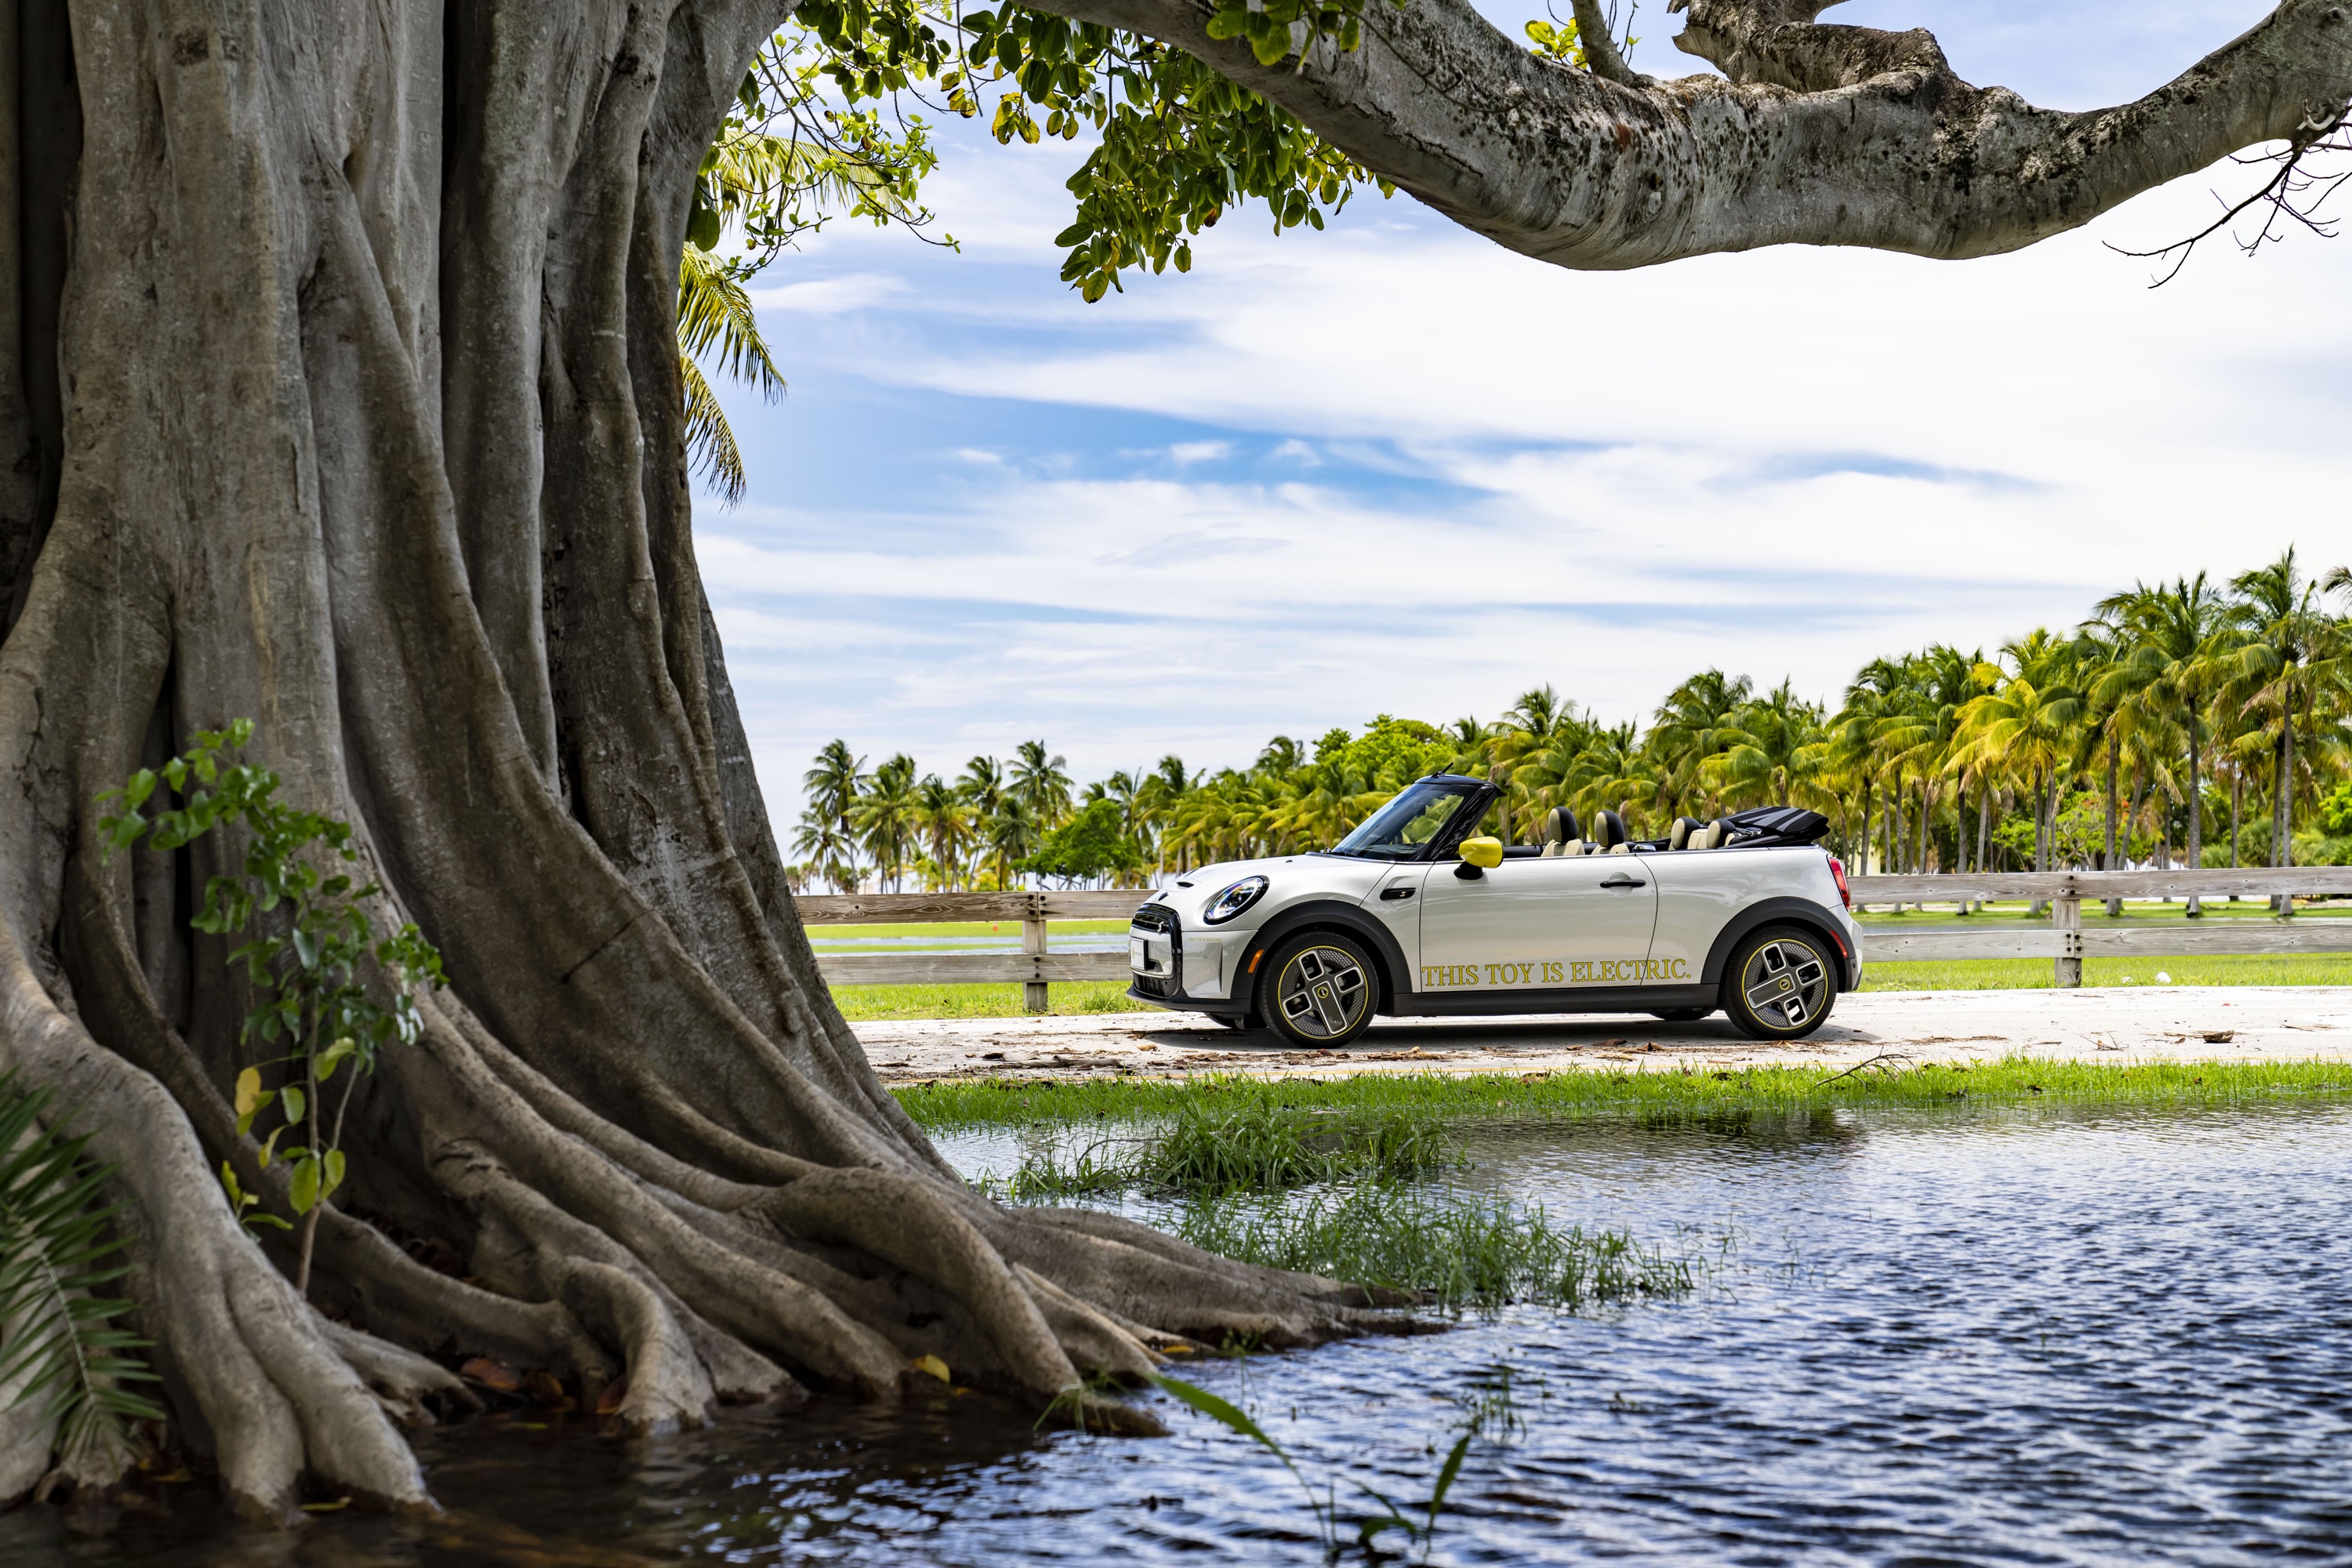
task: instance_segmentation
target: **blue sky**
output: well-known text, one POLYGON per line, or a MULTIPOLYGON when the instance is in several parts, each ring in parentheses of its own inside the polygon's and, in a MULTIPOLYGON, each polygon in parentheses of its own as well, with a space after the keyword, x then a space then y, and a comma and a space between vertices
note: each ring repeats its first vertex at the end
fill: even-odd
MULTIPOLYGON (((2143 248, 2191 229, 2246 173, 2223 167, 2019 255, 1966 263, 1787 247, 1622 274, 1574 274, 1506 254, 1402 198, 1357 202, 1329 233, 1271 237, 1260 212, 1236 214, 1197 247, 1195 266, 1086 306, 1055 279, 1074 144, 1007 149, 955 124, 929 198, 960 253, 839 226, 770 269, 754 295, 792 388, 779 404, 728 396, 751 481, 740 507, 698 504, 697 541, 770 806, 788 831, 810 753, 836 735, 874 761, 902 749, 940 773, 1038 736, 1087 778, 1175 752, 1194 767, 1246 763, 1274 731, 1308 736, 1381 712, 1488 717, 1545 681, 1608 720, 1644 717, 1680 677, 1711 664, 1831 698, 1863 659, 1937 640, 1990 647, 2141 576, 2243 570, 2295 541, 2324 564, 2347 557, 2348 247, 2302 236, 2252 261, 2210 247, 2168 288, 2102 242, 2143 248)), ((2028 5, 1857 0, 1828 19, 1935 29, 1961 74, 2063 109, 2126 99, 2158 83, 2263 15, 2260 4, 2028 5)), ((1680 21, 1646 6, 1635 64, 1663 76, 1706 68, 1668 44, 1680 21)), ((1486 5, 1508 27, 1538 13, 1486 5)))

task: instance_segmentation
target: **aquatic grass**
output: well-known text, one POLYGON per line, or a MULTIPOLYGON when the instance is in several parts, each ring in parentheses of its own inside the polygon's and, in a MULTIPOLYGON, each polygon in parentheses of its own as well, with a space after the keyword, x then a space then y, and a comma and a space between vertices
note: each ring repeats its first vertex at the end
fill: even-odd
POLYGON ((2050 1102, 2177 1105, 2233 1102, 2275 1097, 2352 1094, 2352 1063, 2316 1061, 2124 1063, 2040 1060, 2011 1057, 1948 1067, 1888 1058, 1865 1072, 1843 1074, 1822 1065, 1722 1069, 1686 1064, 1604 1071, 1582 1069, 1518 1075, 1368 1074, 1331 1079, 1261 1079, 1235 1073, 1181 1079, 960 1079, 898 1087, 895 1091, 914 1120, 931 1129, 1108 1120, 1138 1121, 1234 1112, 1253 1105, 1328 1111, 1418 1111, 1444 1119, 1481 1118, 1538 1121, 1661 1117, 1671 1119, 1853 1108, 1948 1106, 1959 1102, 2050 1102))
MULTIPOLYGON (((1320 1496, 1288 1451, 1243 1410, 1209 1390, 1169 1374, 1146 1373, 1154 1384, 1186 1405, 1267 1450, 1299 1484, 1317 1523, 1328 1563, 1340 1555, 1341 1515, 1335 1484, 1328 1480, 1320 1496)), ((1355 1489, 1381 1506, 1381 1513, 1358 1519, 1356 1546, 1370 1563, 1387 1557, 1378 1546, 1379 1536, 1393 1529, 1420 1548, 1417 1560, 1425 1563, 1440 1516, 1479 1428, 1474 1424, 1461 1431, 1441 1467, 1421 1520, 1411 1518, 1391 1498, 1358 1481, 1355 1489)))
POLYGON ((1443 1310, 1491 1309, 1518 1301, 1575 1310, 1595 1302, 1686 1292, 1696 1287, 1698 1264, 1643 1246, 1627 1231, 1557 1226, 1540 1205, 1521 1205, 1505 1196, 1423 1184, 1365 1183, 1285 1196, 1234 1193, 1192 1200, 1164 1217, 1175 1235, 1194 1246, 1236 1260, 1349 1281, 1373 1293, 1407 1291, 1443 1310))
POLYGON ((1096 1137, 1066 1161, 1059 1148, 1029 1156, 1001 1188, 1002 1195, 1018 1202, 1056 1201, 1116 1191, 1203 1194, 1277 1191, 1351 1179, 1409 1179, 1465 1162, 1442 1117, 1413 1108, 1301 1110, 1262 1098, 1235 1105, 1182 1104, 1164 1129, 1150 1134, 1096 1137))

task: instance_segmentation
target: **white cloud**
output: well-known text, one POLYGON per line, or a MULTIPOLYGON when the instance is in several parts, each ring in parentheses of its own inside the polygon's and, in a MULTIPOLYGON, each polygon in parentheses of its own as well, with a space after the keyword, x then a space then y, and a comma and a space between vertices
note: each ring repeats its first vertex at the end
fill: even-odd
MULTIPOLYGON (((1680 676, 1712 663, 1830 696, 1864 658, 1939 639, 1989 647, 2037 624, 2065 625, 2131 579, 2245 569, 2296 540, 2328 564, 2344 556, 2352 316, 2338 250, 2300 235, 2252 263, 2211 247, 2165 289, 2104 242, 2140 249, 2190 230, 2247 173, 2224 165, 2018 255, 1956 264, 1852 251, 1781 248, 1623 274, 1572 274, 1509 255, 1405 202, 1360 201, 1329 234, 1273 237, 1246 211, 1202 243, 1192 275, 1143 279, 1092 308, 1058 290, 1050 237, 1066 219, 1069 150, 986 148, 948 164, 934 197, 965 249, 947 259, 858 230, 825 236, 804 263, 834 276, 783 288, 794 356, 881 407, 869 446, 828 441, 752 476, 772 501, 816 464, 856 475, 851 503, 744 509, 698 541, 765 778, 789 803, 809 751, 838 732, 864 751, 911 750, 930 767, 1043 733, 1082 771, 1132 765, 1174 749, 1196 763, 1246 761, 1272 729, 1309 733, 1380 711, 1489 714, 1545 679, 1612 719, 1643 716, 1680 676), (952 481, 891 479, 910 442, 966 458, 952 481), (970 411, 985 435, 927 437, 916 410, 970 411)), ((1841 21, 1937 26, 1963 71, 2063 102, 2094 102, 2154 85, 2241 20, 2184 6, 2087 7, 2078 33, 2137 27, 2122 52, 2032 81, 2016 16, 1979 0, 1856 1, 1841 21)), ((1692 69, 1660 41, 1645 69, 1692 69)))
POLYGON ((908 287, 902 279, 883 272, 855 273, 749 291, 749 300, 757 310, 822 315, 835 315, 862 310, 904 292, 908 287))

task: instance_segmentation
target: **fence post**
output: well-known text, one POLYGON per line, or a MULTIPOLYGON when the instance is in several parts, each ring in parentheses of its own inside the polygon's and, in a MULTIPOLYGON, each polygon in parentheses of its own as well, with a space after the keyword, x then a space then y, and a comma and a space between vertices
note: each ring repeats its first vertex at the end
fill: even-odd
POLYGON ((2083 984, 2080 900, 2071 891, 2052 900, 2052 923, 2053 929, 2064 935, 2066 952, 2055 959, 2055 984, 2062 988, 2080 988, 2083 984))
MULTIPOLYGON (((1045 899, 1043 893, 1031 893, 1028 902, 1028 911, 1023 921, 1023 952, 1024 956, 1035 959, 1044 957, 1048 952, 1048 929, 1045 912, 1045 899)), ((1042 1014, 1049 1010, 1048 983, 1031 978, 1024 983, 1024 1006, 1026 1013, 1042 1014)))

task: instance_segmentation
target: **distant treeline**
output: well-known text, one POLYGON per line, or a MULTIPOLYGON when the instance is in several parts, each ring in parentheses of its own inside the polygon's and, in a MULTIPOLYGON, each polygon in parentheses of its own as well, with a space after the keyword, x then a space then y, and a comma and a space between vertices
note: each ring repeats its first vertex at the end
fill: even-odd
POLYGON ((1435 724, 1381 714, 1358 732, 1336 727, 1311 744, 1277 734, 1249 768, 1191 772, 1176 755, 1078 787, 1045 742, 1024 742, 1009 763, 975 756, 950 780, 898 754, 870 769, 839 740, 816 757, 796 843, 803 885, 977 888, 1113 879, 1219 860, 1327 847, 1407 782, 1435 771, 1489 778, 1502 787, 1488 829, 1527 842, 1553 806, 1619 812, 1636 837, 1660 835, 1676 814, 1706 817, 1760 803, 1806 805, 1831 816, 1832 844, 1857 868, 1913 871, 2122 866, 2352 863, 2352 569, 2306 576, 2293 552, 2218 587, 2203 575, 2110 595, 2071 631, 2039 628, 1988 655, 1942 645, 1865 665, 1834 707, 1711 668, 1679 684, 1644 726, 1602 723, 1546 685, 1528 691, 1499 719, 1435 724))

